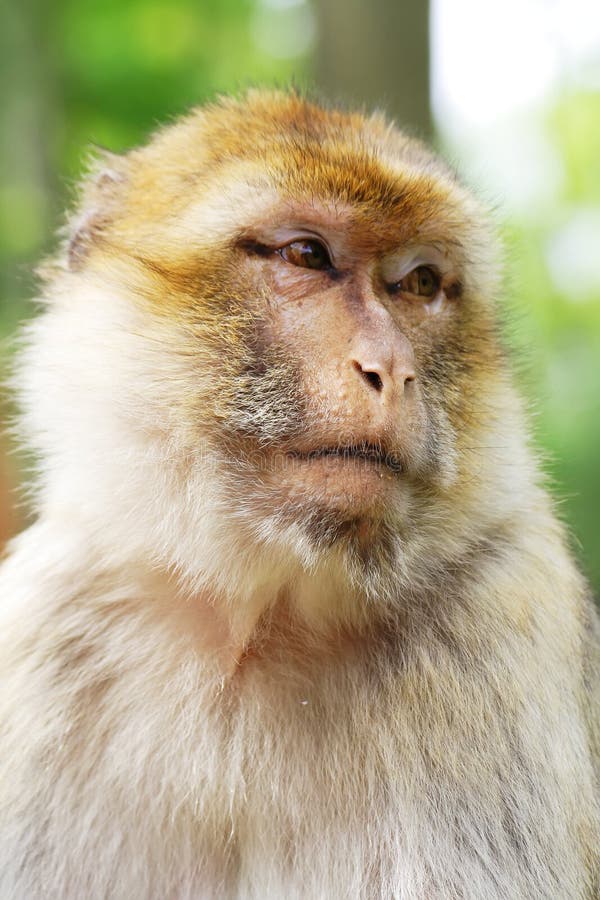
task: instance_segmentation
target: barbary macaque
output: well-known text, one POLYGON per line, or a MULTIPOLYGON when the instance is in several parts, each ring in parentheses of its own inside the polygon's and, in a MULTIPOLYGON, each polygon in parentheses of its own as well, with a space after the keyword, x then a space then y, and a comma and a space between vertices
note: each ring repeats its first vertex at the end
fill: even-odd
POLYGON ((543 484, 501 333, 499 254, 487 215, 444 163, 382 118, 324 109, 296 93, 254 91, 195 111, 123 157, 104 155, 86 181, 61 254, 43 270, 45 311, 27 328, 16 377, 24 438, 37 454, 36 523, 13 542, 1 573, 0 896, 5 900, 372 900, 589 900, 600 897, 600 640, 597 616, 543 484))

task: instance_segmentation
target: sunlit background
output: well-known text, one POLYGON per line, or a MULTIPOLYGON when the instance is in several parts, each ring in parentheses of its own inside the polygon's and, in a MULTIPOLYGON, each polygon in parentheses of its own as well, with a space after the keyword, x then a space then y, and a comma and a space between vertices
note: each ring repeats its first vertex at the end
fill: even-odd
MULTIPOLYGON (((501 4, 464 0, 344 0, 54 0, 7 4, 0 11, 0 337, 5 338, 2 365, 10 360, 10 339, 19 321, 33 313, 33 262, 53 248, 63 215, 92 144, 120 151, 145 138, 155 125, 216 94, 254 84, 314 86, 331 98, 386 108, 414 133, 432 139, 492 208, 507 249, 506 293, 513 311, 511 335, 523 372, 523 388, 531 403, 535 431, 565 519, 573 526, 579 555, 597 590, 600 586, 600 102, 600 7, 595 0, 504 0, 501 4)), ((21 466, 6 438, 0 448, 0 541, 26 521, 14 490, 21 466)), ((7 419, 10 407, 5 399, 1 414, 7 419)))

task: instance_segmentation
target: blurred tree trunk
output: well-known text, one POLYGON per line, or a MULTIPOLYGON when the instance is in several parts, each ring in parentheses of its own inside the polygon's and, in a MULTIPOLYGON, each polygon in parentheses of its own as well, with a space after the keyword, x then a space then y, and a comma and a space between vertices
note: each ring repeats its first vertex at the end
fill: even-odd
POLYGON ((317 84, 328 97, 373 108, 384 108, 400 125, 419 137, 430 139, 432 132, 429 89, 429 3, 425 0, 336 0, 317 0, 315 8, 319 29, 319 42, 316 57, 317 84))
POLYGON ((56 17, 52 5, 40 0, 22 0, 16 3, 6 3, 1 15, 0 42, 0 234, 2 238, 0 249, 0 302, 8 307, 0 310, 0 314, 9 327, 22 316, 24 298, 30 296, 33 290, 32 263, 47 244, 51 226, 56 218, 55 200, 58 192, 54 158, 61 131, 61 107, 55 85, 53 22, 56 17))
POLYGON ((55 84, 53 24, 62 11, 41 0, 22 0, 15 3, 5 3, 0 13, 0 267, 0 548, 23 524, 23 516, 15 507, 16 498, 14 490, 19 479, 19 456, 8 453, 14 448, 9 437, 1 433, 9 415, 3 385, 10 352, 4 338, 29 310, 23 300, 34 293, 33 263, 47 245, 52 222, 56 220, 55 201, 57 190, 54 159, 61 132, 61 106, 55 84))

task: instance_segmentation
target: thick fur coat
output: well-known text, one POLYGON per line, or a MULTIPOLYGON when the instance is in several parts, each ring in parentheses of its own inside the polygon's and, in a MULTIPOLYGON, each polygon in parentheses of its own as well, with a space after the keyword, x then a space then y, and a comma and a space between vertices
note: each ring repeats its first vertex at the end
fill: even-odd
POLYGON ((27 329, 15 382, 22 404, 21 433, 39 459, 35 490, 37 523, 14 541, 0 571, 0 896, 9 900, 260 900, 342 898, 425 900, 586 900, 599 897, 600 639, 595 611, 543 486, 500 334, 496 243, 477 203, 442 163, 381 119, 324 110, 295 95, 256 92, 194 112, 127 156, 101 159, 86 182, 61 255, 44 271, 44 311, 27 329), (401 475, 383 467, 376 510, 343 513, 345 500, 332 481, 288 486, 290 440, 353 445, 362 437, 336 361, 345 320, 327 312, 329 297, 360 318, 367 303, 349 264, 308 276, 265 252, 272 222, 332 235, 332 256, 380 260, 415 245, 438 255, 452 277, 441 304, 393 306, 382 288, 386 316, 411 347, 416 383, 409 428, 387 431, 401 475), (319 304, 305 299, 304 277, 317 278, 319 304))

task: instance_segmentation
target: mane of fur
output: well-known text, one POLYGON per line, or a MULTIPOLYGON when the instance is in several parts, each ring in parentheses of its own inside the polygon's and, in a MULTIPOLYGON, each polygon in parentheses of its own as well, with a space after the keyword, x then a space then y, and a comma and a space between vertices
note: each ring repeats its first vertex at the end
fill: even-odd
POLYGON ((47 269, 44 313, 27 328, 16 383, 22 405, 21 432, 40 458, 34 498, 39 521, 15 541, 0 573, 0 896, 17 900, 126 898, 163 900, 393 897, 402 900, 594 898, 598 889, 598 795, 591 744, 598 713, 585 714, 598 677, 597 642, 585 625, 594 616, 541 480, 493 321, 498 279, 489 229, 478 205, 440 162, 382 120, 324 110, 299 97, 259 92, 197 111, 126 157, 106 159, 88 179, 61 256, 47 269), (372 556, 339 545, 316 512, 312 521, 270 506, 259 484, 249 491, 242 459, 233 464, 211 422, 257 423, 261 401, 265 442, 290 426, 295 374, 282 359, 249 387, 245 356, 254 315, 239 297, 221 296, 226 237, 239 222, 268 210, 278 197, 292 204, 307 189, 316 202, 356 206, 368 231, 392 207, 432 229, 435 215, 455 241, 480 324, 468 323, 471 345, 445 343, 431 377, 428 438, 422 464, 432 459, 431 490, 418 489, 402 514, 390 512, 372 556))

